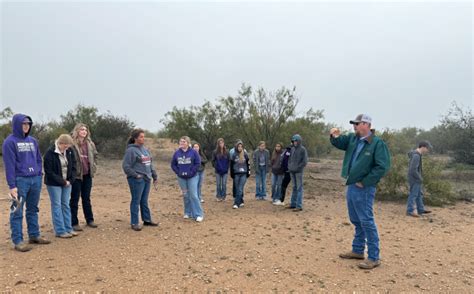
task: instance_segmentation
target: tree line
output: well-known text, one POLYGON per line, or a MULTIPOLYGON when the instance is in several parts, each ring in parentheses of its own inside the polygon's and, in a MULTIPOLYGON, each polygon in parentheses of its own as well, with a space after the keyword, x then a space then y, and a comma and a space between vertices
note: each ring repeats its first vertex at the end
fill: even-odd
MULTIPOLYGON (((297 111, 299 100, 294 87, 290 89, 285 87, 271 91, 242 84, 236 95, 232 96, 220 97, 213 102, 205 101, 202 105, 181 108, 173 107, 161 120, 163 127, 158 133, 147 132, 147 136, 154 136, 176 140, 185 134, 200 144, 208 157, 214 149, 218 138, 224 138, 229 148, 238 139, 242 139, 249 151, 255 150, 261 140, 265 141, 270 150, 277 143, 288 145, 292 135, 298 133, 303 137, 303 143, 310 157, 317 158, 329 156, 337 158, 342 157, 341 153, 330 145, 328 132, 335 124, 324 122, 324 111, 311 108, 302 113, 297 111)), ((379 184, 379 195, 403 197, 406 193, 406 178, 407 152, 413 149, 420 140, 429 140, 434 147, 434 153, 447 155, 452 159, 451 163, 474 167, 474 120, 471 109, 462 107, 453 102, 450 108, 437 125, 428 130, 411 127, 410 128, 377 130, 376 132, 387 144, 392 156, 392 167, 389 173, 379 184)), ((87 124, 101 156, 111 158, 121 158, 125 150, 125 143, 135 124, 124 116, 118 116, 109 112, 101 113, 95 106, 86 106, 79 104, 58 119, 47 122, 37 122, 33 117, 34 125, 32 133, 39 141, 40 149, 43 154, 61 133, 70 133, 78 121, 87 124)), ((451 201, 453 194, 449 183, 441 179, 441 173, 447 164, 427 158, 424 168, 425 178, 425 186, 433 204, 442 204, 451 201)), ((8 107, 0 111, 0 144, 11 132, 11 118, 14 112, 8 107)))

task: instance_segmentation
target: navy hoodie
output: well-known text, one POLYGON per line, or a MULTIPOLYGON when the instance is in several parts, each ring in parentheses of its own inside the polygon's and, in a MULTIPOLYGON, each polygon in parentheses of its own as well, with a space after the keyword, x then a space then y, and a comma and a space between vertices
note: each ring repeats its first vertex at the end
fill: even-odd
POLYGON ((16 177, 25 177, 42 176, 42 159, 37 140, 29 135, 33 124, 30 116, 22 114, 15 114, 12 119, 12 128, 13 132, 4 141, 2 148, 4 164, 7 182, 10 189, 16 188, 16 177), (24 135, 22 125, 25 118, 30 119, 30 129, 28 133, 24 135))
POLYGON ((288 146, 285 150, 281 156, 281 168, 282 168, 284 172, 288 172, 288 161, 291 154, 291 146, 288 146))
POLYGON ((178 177, 187 179, 194 177, 199 169, 201 164, 201 160, 199 154, 192 148, 188 148, 187 151, 183 151, 180 147, 174 154, 171 163, 171 167, 178 177))
POLYGON ((217 174, 222 175, 227 174, 229 169, 229 153, 227 152, 224 154, 218 154, 217 150, 214 150, 213 154, 212 155, 212 163, 214 167, 217 174))

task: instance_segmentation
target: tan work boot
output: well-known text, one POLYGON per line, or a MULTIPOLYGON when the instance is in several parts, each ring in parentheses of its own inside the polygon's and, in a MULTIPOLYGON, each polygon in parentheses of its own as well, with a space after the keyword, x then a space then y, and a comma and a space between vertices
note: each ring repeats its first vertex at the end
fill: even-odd
POLYGON ((351 251, 349 252, 339 254, 339 257, 345 259, 365 259, 364 254, 359 254, 351 251))
POLYGON ((50 244, 51 242, 52 241, 48 240, 45 238, 41 236, 37 237, 30 237, 29 239, 29 243, 32 244, 50 244))
POLYGON ((380 260, 373 261, 369 259, 366 259, 366 260, 358 264, 358 267, 362 269, 372 269, 380 265, 381 264, 380 260))
POLYGON ((25 243, 25 242, 21 242, 17 244, 14 247, 14 248, 16 251, 25 252, 29 251, 33 248, 32 246, 25 243))

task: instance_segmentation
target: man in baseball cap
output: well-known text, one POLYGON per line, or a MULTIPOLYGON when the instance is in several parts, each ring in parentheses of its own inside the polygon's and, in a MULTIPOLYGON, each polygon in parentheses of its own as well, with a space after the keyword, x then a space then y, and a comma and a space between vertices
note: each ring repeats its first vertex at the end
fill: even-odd
POLYGON ((346 259, 365 259, 364 253, 366 245, 368 249, 368 258, 357 265, 363 269, 372 269, 380 265, 380 254, 379 237, 373 213, 373 206, 377 184, 390 168, 390 155, 387 147, 385 143, 371 131, 372 118, 366 114, 358 114, 355 119, 349 122, 354 126, 355 133, 351 133, 346 135, 341 135, 339 129, 335 128, 331 129, 330 134, 330 143, 337 148, 345 151, 341 175, 346 179, 347 190, 346 194, 348 210, 350 220, 355 227, 355 232, 352 244, 352 250, 339 255, 339 257, 346 259))
POLYGON ((350 121, 350 124, 357 125, 362 122, 370 124, 372 123, 372 119, 369 115, 365 114, 358 114, 355 119, 350 121))

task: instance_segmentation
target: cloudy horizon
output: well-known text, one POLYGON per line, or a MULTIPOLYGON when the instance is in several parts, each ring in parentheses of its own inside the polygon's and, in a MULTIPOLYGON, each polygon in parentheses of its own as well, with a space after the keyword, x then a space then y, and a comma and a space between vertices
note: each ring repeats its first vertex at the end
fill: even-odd
POLYGON ((1 108, 10 107, 15 111, 30 114, 36 122, 56 119, 80 103, 121 116, 125 115, 139 126, 155 132, 161 127, 160 120, 174 107, 200 106, 205 100, 214 101, 222 96, 235 95, 243 82, 269 91, 296 86, 299 101, 298 112, 303 113, 310 108, 324 111, 326 121, 348 128, 348 121, 359 113, 371 114, 376 128, 400 129, 404 127, 430 128, 438 124, 441 116, 447 113, 453 100, 464 107, 473 108, 472 77, 472 2, 426 2, 321 2, 303 3, 281 2, 194 3, 140 2, 1 2, 1 108))

